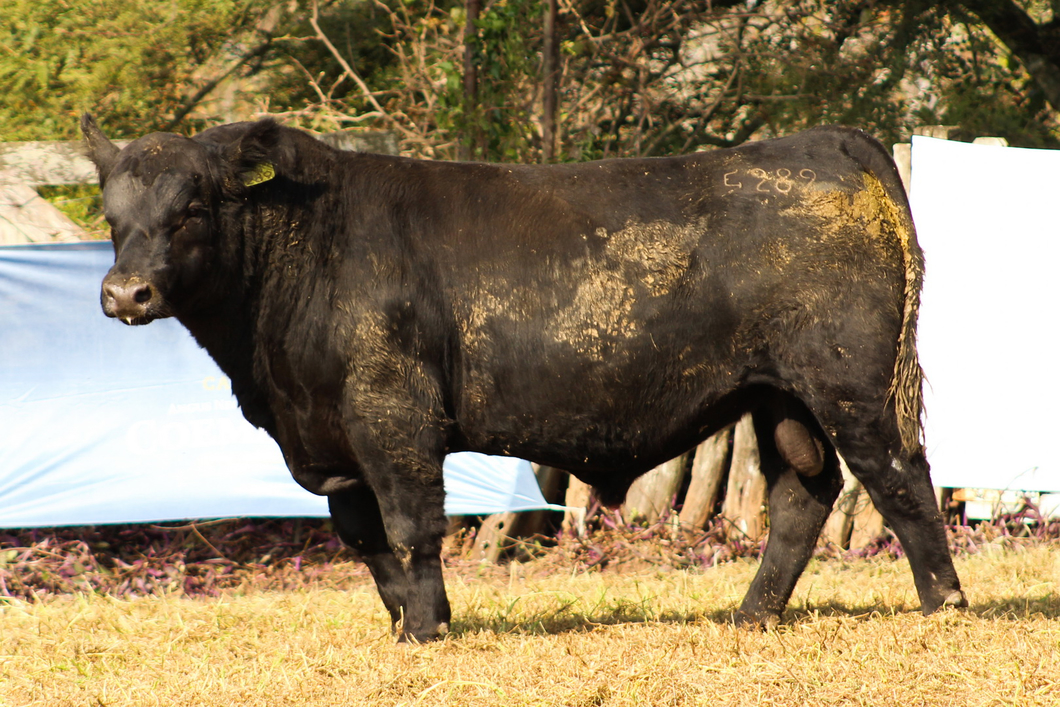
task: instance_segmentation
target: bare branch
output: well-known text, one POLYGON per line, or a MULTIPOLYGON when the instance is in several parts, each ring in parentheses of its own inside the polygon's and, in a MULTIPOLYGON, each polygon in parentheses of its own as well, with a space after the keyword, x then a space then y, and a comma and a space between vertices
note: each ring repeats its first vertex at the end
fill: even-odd
POLYGON ((1038 25, 1017 3, 1006 0, 966 0, 949 3, 962 6, 975 15, 1020 59, 1055 111, 1060 111, 1060 31, 1051 37, 1044 26, 1038 25))
POLYGON ((322 42, 346 73, 356 84, 365 98, 382 117, 406 137, 415 139, 416 135, 391 116, 379 103, 370 89, 364 81, 337 49, 320 27, 318 1, 314 0, 310 19, 310 23, 314 30, 317 38, 322 42))
POLYGON ((220 74, 207 81, 193 94, 184 100, 172 118, 168 121, 163 129, 165 131, 171 131, 213 91, 219 85, 252 60, 264 56, 272 46, 273 41, 271 37, 266 39, 241 57, 220 74))

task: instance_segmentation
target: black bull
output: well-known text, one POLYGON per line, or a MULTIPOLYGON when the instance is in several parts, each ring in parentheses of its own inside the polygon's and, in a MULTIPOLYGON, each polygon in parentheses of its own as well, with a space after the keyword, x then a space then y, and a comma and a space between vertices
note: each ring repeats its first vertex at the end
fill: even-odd
POLYGON ((275 438, 295 479, 311 492, 327 495, 338 534, 366 561, 401 638, 432 639, 447 631, 450 615, 439 558, 445 520, 441 463, 448 452, 466 450, 517 456, 565 469, 594 486, 605 503, 620 503, 636 476, 695 445, 750 410, 768 490, 770 534, 759 570, 736 616, 747 624, 777 623, 841 486, 837 449, 903 543, 924 612, 965 602, 946 544, 921 443, 921 373, 914 345, 923 260, 896 169, 881 145, 859 131, 835 127, 691 156, 540 166, 446 163, 335 151, 301 132, 266 121, 220 126, 192 138, 152 133, 118 150, 87 115, 81 124, 99 172, 117 259, 101 286, 103 311, 132 325, 175 315, 228 375, 245 417, 275 438))

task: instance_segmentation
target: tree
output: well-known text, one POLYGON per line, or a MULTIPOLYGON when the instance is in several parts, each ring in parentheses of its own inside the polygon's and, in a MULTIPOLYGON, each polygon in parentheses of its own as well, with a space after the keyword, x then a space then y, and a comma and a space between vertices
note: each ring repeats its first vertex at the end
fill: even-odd
MULTIPOLYGON (((384 40, 394 59, 364 81, 387 100, 387 121, 404 133, 407 149, 421 154, 535 161, 549 157, 553 144, 555 159, 578 160, 602 156, 666 154, 784 134, 822 123, 846 123, 865 128, 887 142, 905 139, 918 124, 943 122, 961 125, 968 134, 1001 134, 1020 146, 1056 146, 1060 135, 1057 110, 1047 102, 1050 71, 1060 70, 1050 38, 1057 23, 1044 3, 985 2, 936 4, 913 0, 805 0, 801 2, 710 2, 683 0, 559 0, 555 20, 546 33, 547 0, 476 0, 476 18, 469 22, 464 3, 437 0, 375 4, 389 14, 393 29, 384 40), (993 15, 1022 18, 1021 31, 1007 30, 993 15), (558 62, 549 65, 548 38, 558 50, 558 62), (556 108, 545 105, 554 96, 556 108)), ((356 115, 366 96, 339 91, 328 107, 344 115, 356 115)))
POLYGON ((1004 44, 1007 48, 1023 65, 1054 111, 1060 111, 1060 0, 1052 0, 1048 5, 1044 2, 1020 3, 1004 0, 967 0, 963 2, 946 2, 954 13, 971 13, 1004 44), (1048 21, 1042 19, 1047 15, 1051 16, 1048 21))
POLYGON ((1011 144, 1028 147, 1060 147, 1060 2, 1013 2, 1009 0, 977 0, 970 2, 925 3, 918 0, 906 0, 894 6, 917 31, 910 36, 921 51, 914 77, 932 88, 931 101, 922 101, 916 115, 921 123, 944 123, 958 126, 963 136, 994 135, 1006 137, 1011 144))
MULTIPOLYGON (((568 112, 567 133, 585 154, 663 154, 707 145, 730 146, 748 139, 779 135, 823 123, 843 123, 863 127, 887 142, 906 138, 919 123, 953 122, 976 134, 1003 134, 1015 144, 1030 146, 1058 145, 1058 113, 1041 101, 1041 92, 985 24, 962 9, 921 2, 821 1, 700 4, 666 0, 645 0, 634 11, 618 12, 616 4, 570 4, 575 51, 569 62, 568 94, 582 110, 583 125, 571 124, 579 116, 568 112)), ((1041 37, 1055 31, 1056 19, 1039 27, 1041 37)))
POLYGON ((1060 2, 1041 0, 797 0, 472 0, 476 17, 469 18, 467 0, 131 0, 125 4, 89 0, 9 0, 0 24, 0 76, 8 90, 0 104, 0 129, 6 139, 73 137, 78 112, 94 109, 120 137, 155 129, 190 130, 262 112, 278 113, 292 123, 322 130, 380 126, 399 132, 407 151, 427 156, 531 161, 674 153, 783 134, 824 122, 856 124, 886 140, 904 139, 918 123, 942 122, 959 125, 969 134, 998 134, 1024 146, 1060 146, 1060 2))
POLYGON ((75 138, 78 114, 88 109, 101 114, 113 134, 120 137, 202 121, 189 115, 223 80, 239 73, 249 74, 261 69, 280 24, 282 5, 264 0, 129 0, 120 4, 95 0, 6 0, 0 27, 0 81, 6 88, 0 107, 0 129, 5 140, 75 138))

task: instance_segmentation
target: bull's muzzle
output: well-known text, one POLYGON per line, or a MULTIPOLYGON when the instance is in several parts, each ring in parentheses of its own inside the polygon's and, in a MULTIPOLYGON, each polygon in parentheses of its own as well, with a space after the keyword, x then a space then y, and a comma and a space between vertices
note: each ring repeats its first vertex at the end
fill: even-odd
POLYGON ((154 293, 150 284, 141 278, 134 276, 126 278, 108 276, 102 283, 101 303, 104 313, 109 317, 117 318, 129 325, 146 324, 153 319, 150 309, 154 293))

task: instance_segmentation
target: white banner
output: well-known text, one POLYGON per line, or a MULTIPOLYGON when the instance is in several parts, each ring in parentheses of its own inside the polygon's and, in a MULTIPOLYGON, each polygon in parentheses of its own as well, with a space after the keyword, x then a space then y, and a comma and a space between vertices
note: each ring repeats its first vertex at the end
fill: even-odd
POLYGON ((1060 288, 1060 151, 1008 148, 913 137, 911 198, 916 229, 927 260, 919 333, 921 362, 926 372, 927 446, 933 481, 938 486, 1060 492, 1060 376, 1052 367, 1058 364, 1060 288))

